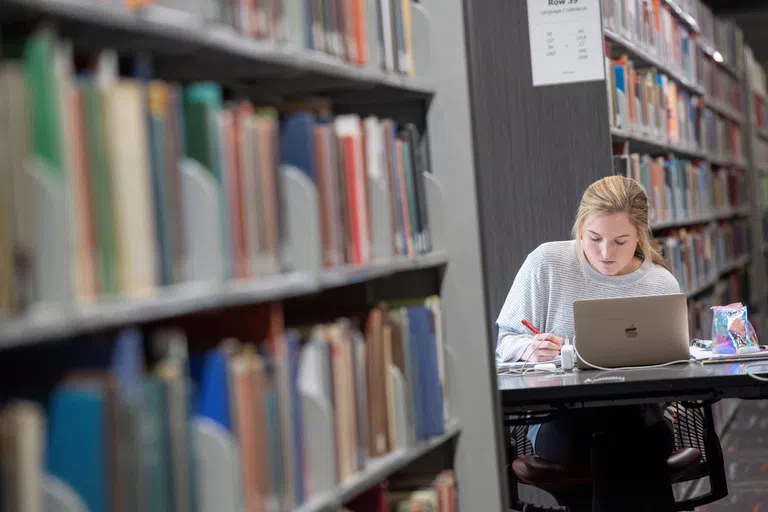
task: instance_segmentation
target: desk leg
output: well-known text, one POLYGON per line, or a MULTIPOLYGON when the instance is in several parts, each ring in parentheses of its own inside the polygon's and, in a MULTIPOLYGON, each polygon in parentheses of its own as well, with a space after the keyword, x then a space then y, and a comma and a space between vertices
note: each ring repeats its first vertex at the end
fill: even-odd
POLYGON ((667 476, 666 457, 661 453, 662 447, 652 441, 654 436, 616 438, 606 434, 595 434, 592 445, 591 453, 593 474, 593 512, 671 512, 676 510, 672 487, 667 476), (660 451, 657 457, 648 457, 649 453, 656 448, 660 451))

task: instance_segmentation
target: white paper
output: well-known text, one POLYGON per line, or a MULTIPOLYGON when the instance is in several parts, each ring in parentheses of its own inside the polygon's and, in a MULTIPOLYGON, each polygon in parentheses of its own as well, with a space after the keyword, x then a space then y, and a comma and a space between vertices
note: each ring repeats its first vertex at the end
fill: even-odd
POLYGON ((599 0, 527 0, 533 86, 539 86, 601 80, 605 79, 604 39, 603 38, 599 0))
POLYGON ((503 362, 496 364, 497 368, 497 372, 504 371, 511 369, 529 369, 533 370, 536 364, 546 364, 551 363, 557 366, 561 366, 561 356, 558 355, 556 358, 548 361, 543 361, 539 362, 529 361, 503 362))

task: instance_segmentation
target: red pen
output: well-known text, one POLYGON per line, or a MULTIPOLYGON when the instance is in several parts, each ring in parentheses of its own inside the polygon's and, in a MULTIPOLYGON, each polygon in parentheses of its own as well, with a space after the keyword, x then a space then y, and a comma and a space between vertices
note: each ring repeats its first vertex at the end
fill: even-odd
POLYGON ((541 334, 541 332, 528 321, 524 319, 520 322, 535 335, 541 334))

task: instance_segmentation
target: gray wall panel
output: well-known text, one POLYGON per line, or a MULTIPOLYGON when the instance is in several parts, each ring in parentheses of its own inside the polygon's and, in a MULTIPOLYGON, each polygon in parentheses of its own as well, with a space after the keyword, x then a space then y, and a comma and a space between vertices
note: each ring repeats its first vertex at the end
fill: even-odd
POLYGON ((467 39, 479 203, 489 318, 493 325, 518 269, 529 252, 544 241, 568 239, 580 196, 590 183, 611 173, 611 141, 606 86, 604 81, 541 87, 533 87, 532 82, 526 0, 466 0, 467 39))

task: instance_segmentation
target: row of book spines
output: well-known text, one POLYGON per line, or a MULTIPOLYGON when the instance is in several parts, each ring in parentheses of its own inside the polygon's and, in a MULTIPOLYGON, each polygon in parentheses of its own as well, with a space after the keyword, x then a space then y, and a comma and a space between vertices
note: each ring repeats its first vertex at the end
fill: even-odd
POLYGON ((392 120, 380 120, 372 116, 362 119, 355 115, 340 116, 336 121, 310 113, 300 113, 290 117, 283 126, 284 141, 289 141, 305 151, 289 153, 284 162, 305 172, 316 185, 320 202, 320 222, 324 266, 334 266, 344 261, 354 264, 369 262, 371 258, 373 232, 375 228, 372 196, 376 187, 384 188, 390 214, 394 255, 411 256, 429 251, 431 246, 424 174, 427 170, 418 132, 413 124, 408 124, 400 130, 392 120))
MULTIPOLYGON (((25 68, 14 62, 3 63, 4 92, 14 106, 16 124, 8 128, 21 138, 14 152, 27 148, 41 159, 53 163, 49 170, 70 175, 78 250, 76 277, 83 297, 119 291, 121 281, 138 288, 178 282, 184 266, 185 255, 180 165, 185 156, 201 163, 213 176, 220 189, 226 276, 237 277, 276 272, 279 266, 278 245, 279 206, 277 162, 289 160, 298 148, 288 142, 286 123, 302 114, 290 114, 281 125, 281 150, 276 150, 278 125, 276 109, 256 109, 245 101, 232 106, 222 105, 220 88, 214 84, 198 84, 183 90, 169 84, 122 79, 101 85, 83 75, 75 81, 70 70, 72 56, 50 33, 42 32, 29 37, 25 68), (144 254, 133 274, 116 266, 121 247, 127 252, 123 266, 131 263, 129 255, 144 254), (46 136, 26 141, 23 126, 28 124, 46 136), (120 141, 132 146, 129 184, 118 170, 128 171, 127 150, 120 141), (141 228, 130 233, 117 230, 138 224, 141 228), (257 153, 255 163, 244 154, 249 151, 257 153), (39 70, 36 78, 29 74, 30 68, 39 70), (250 273, 247 260, 256 260, 250 273), (244 130, 252 135, 243 143, 244 130), (161 256, 155 270, 155 252, 161 256), (129 198, 124 197, 129 190, 135 193, 129 198)), ((384 120, 389 130, 377 132, 387 142, 386 169, 367 169, 365 160, 337 158, 342 165, 324 172, 344 174, 349 168, 358 175, 364 192, 357 200, 367 202, 367 179, 378 171, 394 182, 389 191, 406 190, 392 202, 395 231, 392 235, 394 254, 412 255, 429 249, 425 194, 421 180, 424 160, 420 157, 418 136, 412 126, 394 136, 395 124, 384 120)), ((343 239, 358 250, 354 259, 344 247, 334 263, 363 264, 371 259, 370 241, 359 237, 371 223, 367 208, 357 217, 365 229, 343 239)), ((350 145, 359 155, 364 133, 356 116, 342 116, 354 125, 350 145)), ((326 219, 332 226, 349 225, 350 210, 356 203, 350 200, 339 216, 326 219)), ((16 173, 24 173, 20 152, 16 159, 16 173)), ((366 127, 378 124, 377 118, 366 118, 366 127)), ((300 169, 313 175, 314 168, 300 169)))
POLYGON ((768 141, 761 137, 757 137, 755 141, 755 150, 756 162, 757 164, 765 166, 765 164, 768 164, 768 141))
POLYGON ((703 2, 699 0, 695 0, 695 4, 692 4, 689 8, 683 7, 683 10, 693 17, 700 27, 700 33, 696 36, 710 46, 714 46, 723 57, 725 63, 740 71, 740 60, 738 56, 743 52, 744 44, 742 31, 733 20, 715 17, 711 9, 703 2))
POLYGON ((721 265, 729 263, 745 254, 748 249, 748 227, 745 220, 735 220, 731 221, 724 221, 715 225, 710 224, 701 226, 682 228, 669 232, 664 236, 656 239, 671 248, 689 243, 702 241, 714 250, 712 254, 721 265))
POLYGON ((745 199, 745 182, 743 174, 737 171, 721 169, 713 172, 708 166, 679 159, 633 154, 627 155, 616 155, 614 165, 615 172, 633 179, 642 185, 648 194, 651 222, 661 222, 693 218, 717 211, 724 211, 742 205, 745 199))
MULTIPOLYGON (((730 75, 716 65, 702 50, 697 52, 695 38, 683 24, 677 21, 666 6, 659 7, 643 1, 633 9, 626 8, 637 2, 625 1, 615 2, 606 0, 603 10, 606 26, 620 32, 637 44, 651 48, 665 59, 673 61, 694 82, 700 79, 706 80, 707 71, 714 76, 715 82, 707 84, 707 91, 728 102, 727 88, 717 85, 730 81, 737 82, 730 75), (669 35, 665 36, 660 29, 658 11, 663 18, 671 17, 671 20, 662 19, 670 29, 669 35), (642 8, 647 9, 644 16, 633 16, 636 22, 633 30, 631 21, 626 18, 634 12, 639 12, 642 8), (676 33, 680 37, 673 37, 676 33)), ((733 105, 738 106, 738 102, 734 101, 733 105)))
POLYGON ((605 26, 614 30, 627 37, 634 43, 651 48, 665 59, 681 67, 686 74, 695 74, 694 60, 695 56, 695 45, 689 29, 675 18, 669 6, 656 0, 652 3, 633 0, 603 0, 603 13, 605 26))
POLYGON ((709 108, 703 106, 698 96, 689 94, 678 88, 676 84, 654 68, 637 69, 626 55, 612 61, 613 73, 609 74, 609 90, 611 102, 611 116, 612 126, 656 137, 663 137, 673 144, 682 143, 697 144, 703 147, 716 147, 718 155, 727 152, 735 159, 741 159, 741 135, 739 125, 709 108))
POLYGON ((714 38, 713 42, 716 49, 720 52, 723 57, 724 62, 738 71, 741 71, 743 66, 744 41, 742 29, 732 20, 728 19, 715 18, 715 23, 714 38))
POLYGON ((159 5, 199 15, 208 20, 225 24, 247 36, 262 39, 285 40, 288 36, 289 27, 302 29, 302 42, 307 49, 323 52, 359 65, 365 65, 373 58, 379 58, 377 65, 386 70, 411 75, 415 75, 412 20, 412 0, 207 0, 197 0, 186 4, 177 0, 131 0, 123 4, 132 9, 144 8, 153 5, 159 5), (377 55, 369 55, 374 40, 377 55))
POLYGON ((95 4, 112 7, 123 8, 130 12, 158 6, 185 12, 208 22, 230 26, 247 36, 262 39, 285 40, 288 21, 285 6, 287 0, 92 0, 95 4))
POLYGON ((709 285, 718 280, 717 272, 718 270, 717 264, 704 256, 686 256, 680 251, 669 251, 665 256, 666 263, 670 270, 677 280, 683 293, 691 293, 699 287, 709 285))
POLYGON ((456 487, 454 475, 452 470, 443 470, 434 478, 430 475, 422 475, 380 484, 352 501, 345 507, 337 510, 337 512, 456 512, 456 487))
MULTIPOLYGON (((326 333, 304 340, 294 331, 278 332, 262 353, 231 340, 191 361, 192 372, 187 364, 185 342, 177 333, 165 333, 169 354, 148 374, 143 372, 142 336, 134 328, 119 333, 110 371, 72 374, 51 393, 46 415, 37 404, 25 404, 21 412, 34 412, 37 423, 48 424, 43 428, 8 431, 6 420, 19 417, 17 407, 9 407, 0 414, 4 476, 24 480, 2 499, 20 501, 30 493, 38 494, 43 469, 70 487, 93 512, 112 510, 141 510, 150 505, 153 509, 195 511, 202 498, 198 471, 207 461, 199 459, 192 423, 202 417, 234 439, 243 496, 232 496, 233 503, 247 503, 245 510, 270 510, 268 503, 281 502, 289 507, 298 505, 318 491, 309 489, 317 478, 318 465, 341 482, 366 466, 368 458, 406 447, 381 441, 375 417, 387 418, 392 405, 387 384, 374 382, 385 377, 384 371, 374 371, 386 363, 402 369, 398 390, 404 386, 408 394, 398 393, 397 415, 417 423, 424 420, 427 430, 411 432, 415 439, 442 434, 444 414, 442 407, 442 341, 434 338, 440 335, 438 301, 432 297, 425 305, 389 309, 390 314, 403 320, 390 339, 384 325, 366 325, 366 337, 345 320, 325 327, 326 333), (330 439, 302 439, 305 431, 315 437, 325 430, 305 424, 303 395, 323 396, 332 433, 330 439), (335 460, 308 461, 314 442, 330 443, 335 460), (17 451, 34 443, 36 448, 20 460, 17 451), (425 395, 419 410, 411 396, 425 395)), ((395 432, 398 438, 407 437, 407 432, 395 432)), ((39 510, 11 507, 20 512, 39 510)))
POLYGON ((768 208, 768 174, 761 174, 760 178, 763 190, 763 206, 764 208, 768 208))
POLYGON ((704 88, 706 94, 711 97, 721 101, 732 108, 735 112, 741 112, 742 87, 739 81, 707 59, 703 57, 700 62, 702 66, 699 72, 701 84, 704 88))
POLYGON ((413 23, 412 0, 304 0, 306 15, 305 39, 307 48, 338 56, 364 66, 372 57, 368 51, 370 39, 376 41, 376 47, 380 53, 378 65, 387 70, 400 72, 409 75, 415 74, 412 21, 413 23), (369 20, 376 20, 373 24, 369 20))
POLYGON ((676 84, 654 68, 636 69, 631 59, 625 55, 617 59, 607 59, 609 66, 609 84, 611 103, 612 125, 618 128, 648 132, 649 135, 665 137, 674 143, 685 141, 694 142, 697 138, 694 96, 678 88, 676 84))
POLYGON ((714 278, 719 270, 745 254, 748 249, 748 237, 746 224, 735 223, 732 229, 717 229, 707 228, 695 230, 684 231, 662 238, 655 239, 655 243, 660 250, 673 274, 687 291, 714 278))
POLYGON ((756 92, 753 93, 754 111, 754 115, 755 123, 757 128, 768 132, 768 102, 764 99, 766 95, 756 92))

